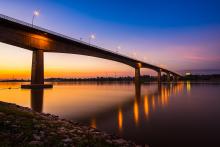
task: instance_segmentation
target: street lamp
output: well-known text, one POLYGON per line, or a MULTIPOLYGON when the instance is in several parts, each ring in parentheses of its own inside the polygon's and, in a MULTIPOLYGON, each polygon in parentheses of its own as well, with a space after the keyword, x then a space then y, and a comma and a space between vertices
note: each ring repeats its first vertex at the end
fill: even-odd
POLYGON ((118 46, 116 52, 118 52, 121 48, 121 46, 118 46))
POLYGON ((89 46, 91 42, 91 39, 95 40, 94 39, 96 38, 94 34, 92 34, 89 38, 89 46))
POLYGON ((135 52, 133 52, 133 55, 136 60, 137 57, 137 53, 135 52))
POLYGON ((34 23, 34 19, 35 17, 40 15, 39 11, 35 10, 33 14, 32 20, 32 28, 34 24, 33 23, 34 23))

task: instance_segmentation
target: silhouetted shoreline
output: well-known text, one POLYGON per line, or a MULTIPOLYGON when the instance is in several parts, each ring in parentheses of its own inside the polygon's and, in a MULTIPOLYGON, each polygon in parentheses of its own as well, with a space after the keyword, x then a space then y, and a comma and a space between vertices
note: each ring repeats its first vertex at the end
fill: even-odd
MULTIPOLYGON (((105 77, 87 78, 49 78, 45 79, 45 82, 81 82, 85 81, 92 82, 130 82, 134 81, 134 77, 126 76, 128 77, 105 77)), ((188 75, 180 78, 179 80, 186 81, 196 81, 194 82, 201 81, 219 82, 220 82, 220 74, 214 74, 210 75, 188 75)), ((145 75, 141 76, 141 81, 144 82, 152 82, 157 81, 157 77, 155 76, 154 76, 145 75)), ((4 80, 0 80, 0 82, 30 82, 30 80, 22 79, 6 79, 4 80)), ((162 81, 167 81, 167 77, 166 75, 162 75, 161 78, 162 81)), ((174 80, 171 76, 171 81, 175 81, 174 80)))
MULTIPOLYGON (((121 82, 119 81, 126 82, 130 82, 134 81, 134 77, 126 76, 128 77, 104 77, 88 78, 47 78, 46 77, 45 82, 72 82, 89 81, 114 81, 121 82)), ((0 82, 30 82, 29 78, 28 80, 24 79, 6 79, 4 80, 0 80, 0 82)), ((145 75, 140 77, 142 78, 141 79, 145 81, 155 81, 156 79, 157 78, 153 76, 149 76, 145 75)))

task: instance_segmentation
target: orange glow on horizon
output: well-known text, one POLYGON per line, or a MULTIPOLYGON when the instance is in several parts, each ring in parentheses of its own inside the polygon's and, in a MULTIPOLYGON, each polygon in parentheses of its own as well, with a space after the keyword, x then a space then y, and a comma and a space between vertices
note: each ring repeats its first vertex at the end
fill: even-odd
POLYGON ((1 70, 0 73, 0 79, 29 79, 31 74, 31 71, 29 70, 19 70, 13 69, 15 70, 9 69, 5 70, 1 70))
MULTIPOLYGON (((44 72, 45 78, 84 78, 97 77, 97 76, 101 77, 130 76, 134 76, 134 69, 124 64, 108 60, 92 57, 87 56, 70 54, 56 53, 44 53, 44 72)), ((32 56, 32 52, 28 50, 0 43, 0 53, 1 57, 0 68, 0 79, 30 79, 31 77, 32 56)))
MULTIPOLYGON (((72 70, 66 71, 68 70, 63 71, 59 70, 55 71, 56 70, 47 70, 44 72, 45 78, 87 78, 104 77, 113 77, 118 76, 116 77, 123 76, 133 76, 133 74, 129 72, 111 72, 95 71, 82 71, 72 70)), ((3 69, 5 70, 0 70, 0 79, 30 79, 31 77, 31 69, 3 69)))
MULTIPOLYGON (((70 54, 58 53, 44 53, 44 72, 45 78, 85 78, 95 77, 99 76, 105 77, 134 76, 134 69, 127 65, 113 61, 99 58, 81 55, 70 54)), ((31 51, 10 45, 5 44, 0 42, 0 53, 1 57, 0 70, 0 79, 30 79, 31 77, 32 55, 32 51, 31 51)), ((45 36, 33 35, 35 39, 36 38, 42 38, 43 42, 41 45, 43 47, 44 42, 48 40, 45 36)), ((142 74, 150 74, 152 75, 156 74, 153 70, 142 70, 142 74)), ((34 44, 34 38, 33 41, 34 44)))

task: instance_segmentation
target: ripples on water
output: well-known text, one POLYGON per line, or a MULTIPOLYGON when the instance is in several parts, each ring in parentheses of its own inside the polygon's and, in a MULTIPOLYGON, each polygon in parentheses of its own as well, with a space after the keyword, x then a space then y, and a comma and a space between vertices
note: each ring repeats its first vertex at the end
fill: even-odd
POLYGON ((206 145, 210 146, 220 144, 218 141, 220 134, 220 85, 216 84, 192 84, 189 82, 184 83, 182 82, 170 84, 165 84, 159 85, 155 83, 151 84, 144 84, 140 86, 136 86, 130 83, 97 83, 93 82, 85 83, 54 83, 54 89, 38 90, 25 90, 19 88, 20 83, 0 83, 0 101, 15 103, 19 105, 32 108, 36 111, 55 114, 65 118, 74 120, 91 126, 107 132, 115 134, 134 141, 140 144, 149 144, 152 146, 201 146, 206 145), (6 89, 10 87, 12 89, 6 89))

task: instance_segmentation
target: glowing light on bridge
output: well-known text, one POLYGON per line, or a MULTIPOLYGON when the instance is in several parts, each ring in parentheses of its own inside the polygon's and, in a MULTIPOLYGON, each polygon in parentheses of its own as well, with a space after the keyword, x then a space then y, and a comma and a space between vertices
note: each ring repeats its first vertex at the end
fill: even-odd
POLYGON ((138 63, 138 68, 141 68, 142 66, 142 64, 140 63, 138 63))
POLYGON ((136 58, 137 58, 137 53, 135 52, 133 52, 133 57, 136 58))
POLYGON ((116 52, 118 52, 121 48, 121 46, 118 46, 116 52))
POLYGON ((89 37, 89 44, 91 44, 91 40, 95 40, 96 36, 93 34, 92 33, 89 37))
POLYGON ((31 37, 31 45, 35 46, 33 47, 38 47, 40 49, 46 49, 48 47, 49 43, 49 39, 46 37, 40 35, 32 34, 31 37))
POLYGON ((91 39, 95 39, 95 35, 93 33, 90 37, 91 39))
POLYGON ((34 13, 35 16, 39 16, 40 12, 39 14, 39 11, 35 10, 34 13))
POLYGON ((32 28, 34 24, 34 21, 35 17, 40 15, 40 12, 37 10, 36 9, 33 13, 32 22, 32 28))

